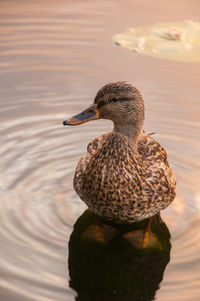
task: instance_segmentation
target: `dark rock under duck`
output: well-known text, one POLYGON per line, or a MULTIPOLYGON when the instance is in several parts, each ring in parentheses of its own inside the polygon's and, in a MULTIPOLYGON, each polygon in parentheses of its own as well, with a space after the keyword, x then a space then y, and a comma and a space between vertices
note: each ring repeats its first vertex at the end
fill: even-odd
POLYGON ((176 178, 168 163, 166 151, 152 136, 147 134, 142 128, 144 120, 144 103, 140 92, 132 85, 126 82, 118 82, 114 83, 109 83, 99 90, 92 105, 81 113, 69 119, 64 121, 64 125, 78 125, 93 120, 102 118, 112 120, 114 124, 114 128, 111 132, 104 134, 90 142, 87 149, 87 153, 81 158, 76 169, 74 180, 74 188, 78 195, 88 206, 90 210, 103 219, 110 220, 117 223, 131 223, 151 217, 167 207, 173 200, 175 196, 176 184, 176 178))

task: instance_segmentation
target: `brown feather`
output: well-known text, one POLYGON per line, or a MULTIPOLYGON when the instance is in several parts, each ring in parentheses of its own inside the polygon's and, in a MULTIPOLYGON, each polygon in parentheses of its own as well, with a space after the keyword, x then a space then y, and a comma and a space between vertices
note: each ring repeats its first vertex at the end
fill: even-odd
POLYGON ((109 83, 99 90, 95 98, 94 104, 100 118, 109 119, 113 121, 114 127, 113 131, 103 135, 93 140, 88 146, 87 153, 80 160, 77 167, 74 178, 74 186, 75 190, 80 197, 94 213, 103 218, 117 222, 131 223, 137 221, 153 216, 161 210, 166 208, 173 200, 175 196, 176 184, 176 179, 168 163, 166 152, 162 146, 142 130, 144 118, 144 103, 141 94, 135 87, 128 83, 124 82, 119 82, 115 83, 109 83))
POLYGON ((139 137, 136 150, 126 137, 114 132, 107 133, 92 141, 88 146, 88 153, 79 161, 74 178, 74 187, 77 193, 80 197, 94 213, 104 218, 117 222, 125 222, 130 223, 144 219, 154 215, 161 210, 166 208, 173 200, 175 196, 176 179, 168 163, 166 153, 161 145, 143 131, 139 137))

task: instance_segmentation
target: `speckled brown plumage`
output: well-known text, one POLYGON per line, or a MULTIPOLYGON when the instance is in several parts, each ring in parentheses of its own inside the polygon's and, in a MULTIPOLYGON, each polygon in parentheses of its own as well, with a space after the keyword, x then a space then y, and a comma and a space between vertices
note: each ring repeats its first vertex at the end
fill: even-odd
POLYGON ((114 124, 114 128, 111 132, 104 134, 90 142, 88 146, 87 152, 80 160, 77 167, 74 178, 74 186, 75 190, 80 197, 94 213, 103 218, 117 222, 131 223, 137 221, 153 216, 161 210, 166 208, 173 200, 175 196, 176 179, 167 161, 167 154, 161 145, 149 135, 142 130, 142 126, 144 117, 144 107, 142 98, 138 90, 131 85, 123 82, 109 84, 102 88, 98 93, 95 99, 94 103, 97 107, 99 114, 99 118, 111 119, 114 124))

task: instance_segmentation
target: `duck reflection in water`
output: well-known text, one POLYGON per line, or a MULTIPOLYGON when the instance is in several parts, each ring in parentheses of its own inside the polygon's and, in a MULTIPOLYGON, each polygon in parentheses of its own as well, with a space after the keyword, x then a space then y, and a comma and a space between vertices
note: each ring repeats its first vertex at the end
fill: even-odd
POLYGON ((164 271, 169 261, 171 248, 169 231, 166 225, 158 214, 151 218, 151 222, 147 219, 140 222, 135 222, 131 224, 118 224, 105 220, 101 220, 93 213, 87 209, 76 222, 69 243, 69 261, 70 287, 74 289, 77 293, 76 301, 88 301, 93 300, 105 301, 109 300, 118 301, 148 301, 153 300, 162 280, 164 271), (147 239, 145 236, 147 232, 148 227, 155 239, 147 239))

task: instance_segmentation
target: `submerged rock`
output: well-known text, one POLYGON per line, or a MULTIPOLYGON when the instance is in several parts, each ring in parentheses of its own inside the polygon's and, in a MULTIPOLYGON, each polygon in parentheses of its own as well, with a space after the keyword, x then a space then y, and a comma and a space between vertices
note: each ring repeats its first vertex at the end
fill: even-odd
POLYGON ((159 23, 155 25, 135 28, 130 28, 127 32, 115 35, 113 40, 116 44, 133 51, 147 55, 179 61, 192 62, 200 62, 200 22, 186 21, 182 23, 159 23))

